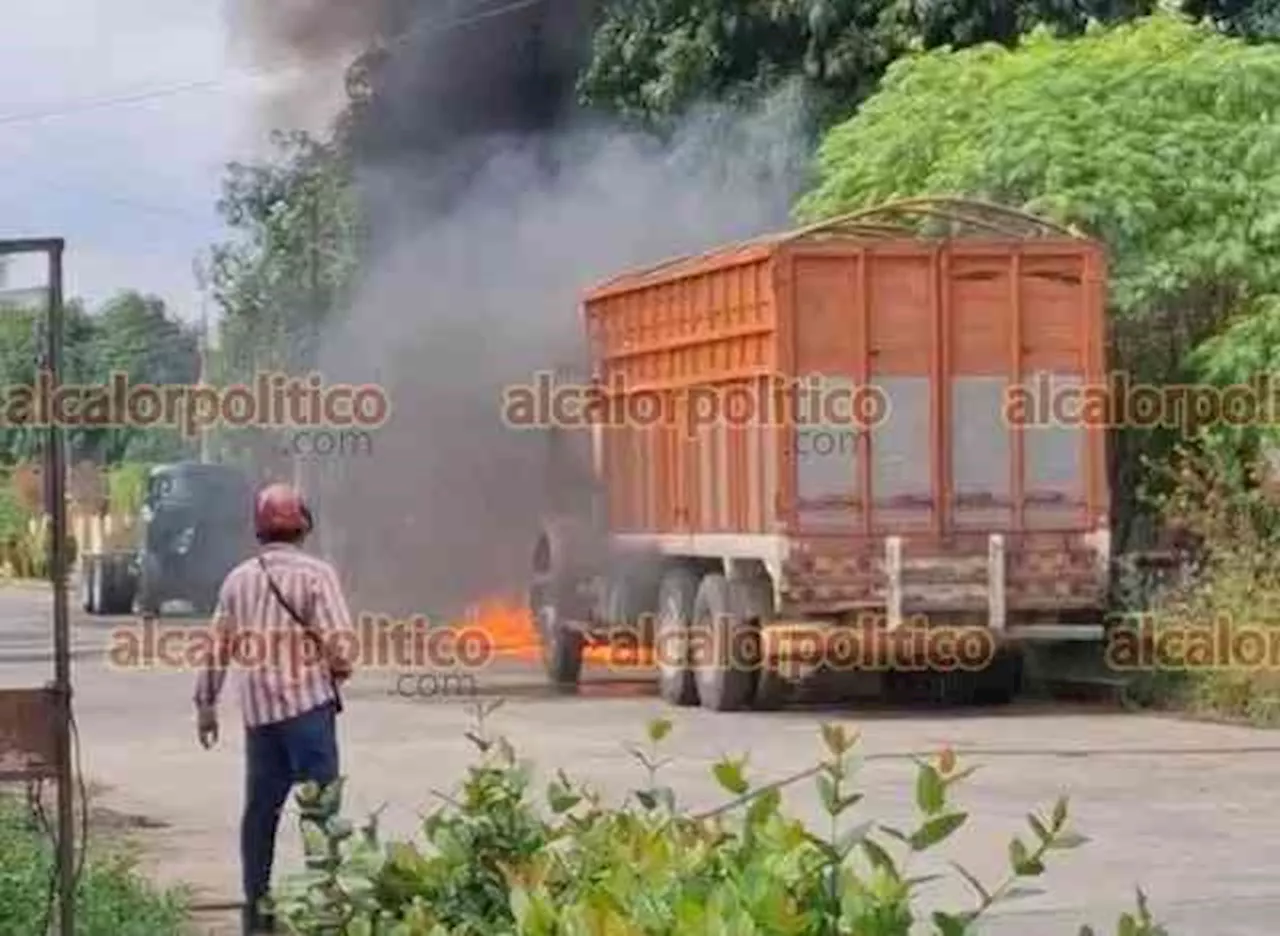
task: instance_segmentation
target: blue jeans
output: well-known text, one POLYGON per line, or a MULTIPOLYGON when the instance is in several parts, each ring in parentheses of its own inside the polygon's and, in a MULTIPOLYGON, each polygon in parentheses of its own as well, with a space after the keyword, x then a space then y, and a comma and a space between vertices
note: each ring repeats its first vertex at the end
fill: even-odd
POLYGON ((269 892, 277 832, 282 811, 294 784, 312 781, 325 786, 337 779, 339 772, 335 706, 327 704, 288 720, 248 729, 246 739, 246 798, 241 827, 241 854, 245 908, 245 930, 251 931, 262 926, 263 921, 258 908, 269 892))

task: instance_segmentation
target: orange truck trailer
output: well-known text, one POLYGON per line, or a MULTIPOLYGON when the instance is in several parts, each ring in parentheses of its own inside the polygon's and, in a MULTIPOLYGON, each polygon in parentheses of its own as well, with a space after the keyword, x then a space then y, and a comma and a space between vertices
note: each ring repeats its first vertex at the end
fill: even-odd
POLYGON ((1056 224, 999 206, 950 198, 906 201, 618 276, 585 294, 584 313, 593 369, 586 405, 592 499, 548 515, 534 545, 531 601, 551 682, 575 687, 587 643, 628 641, 652 647, 662 696, 671 703, 721 710, 779 706, 800 681, 818 669, 924 681, 948 701, 1005 701, 1017 691, 1027 640, 1100 640, 1111 571, 1104 421, 1082 418, 1081 398, 1106 389, 1104 320, 1106 269, 1102 245, 1056 224))

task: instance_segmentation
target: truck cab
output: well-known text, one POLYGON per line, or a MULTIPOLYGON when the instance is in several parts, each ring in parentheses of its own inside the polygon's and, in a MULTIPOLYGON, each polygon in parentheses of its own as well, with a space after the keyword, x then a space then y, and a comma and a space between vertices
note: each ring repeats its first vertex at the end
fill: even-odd
POLYGON ((221 583, 229 571, 252 552, 252 490, 248 477, 232 466, 189 462, 157 466, 151 471, 141 515, 141 538, 138 555, 139 574, 137 600, 141 613, 158 615, 165 600, 187 600, 201 613, 210 613, 214 608, 221 583))

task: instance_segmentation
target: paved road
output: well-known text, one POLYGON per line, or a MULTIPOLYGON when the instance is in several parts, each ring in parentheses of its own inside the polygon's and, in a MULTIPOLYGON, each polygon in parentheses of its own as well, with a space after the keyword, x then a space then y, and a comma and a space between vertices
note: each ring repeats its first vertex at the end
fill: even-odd
MULTIPOLYGON (((8 663, 45 661, 51 657, 53 645, 52 606, 51 590, 45 584, 24 582, 0 586, 0 660, 8 663)), ((109 642, 113 629, 129 620, 114 618, 94 618, 84 614, 79 607, 79 595, 73 583, 68 598, 71 615, 73 656, 82 657, 98 655, 109 642)))
MULTIPOLYGON (((1057 856, 1045 880, 1050 893, 1008 908, 983 931, 998 936, 1074 935, 1085 921, 1110 934, 1116 915, 1130 905, 1134 886, 1143 885, 1172 934, 1219 936, 1273 933, 1280 910, 1280 815, 1273 807, 1280 768, 1280 738, 1270 733, 1073 706, 1025 704, 1001 712, 955 713, 854 709, 713 715, 694 710, 677 714, 669 780, 691 806, 712 805, 722 799, 706 770, 719 754, 752 750, 751 772, 758 781, 779 779, 811 763, 820 753, 816 727, 822 720, 842 719, 861 729, 866 760, 860 773, 869 811, 886 820, 906 820, 910 811, 912 770, 909 755, 950 745, 982 766, 961 797, 975 818, 947 853, 987 878, 1000 871, 1007 835, 1021 830, 1026 810, 1070 792, 1077 825, 1093 841, 1082 850, 1057 856)), ((86 773, 103 787, 102 805, 162 826, 142 832, 151 868, 161 880, 196 882, 203 900, 233 900, 236 889, 236 823, 241 791, 241 738, 232 729, 217 752, 203 753, 194 743, 189 705, 190 673, 120 672, 89 656, 76 662, 77 704, 86 773)), ((452 786, 470 761, 465 707, 456 700, 398 699, 393 674, 365 674, 353 689, 342 733, 354 815, 390 802, 383 824, 394 834, 410 834, 435 789, 452 786)), ((543 767, 562 764, 573 774, 619 796, 640 779, 621 743, 639 737, 648 718, 664 712, 645 685, 604 682, 590 686, 581 698, 549 698, 536 692, 537 678, 521 666, 481 676, 480 688, 511 697, 493 724, 543 767)), ((36 630, 48 601, 38 593, 0 591, 0 631, 36 630)), ((0 660, 0 685, 32 685, 44 681, 49 664, 0 660)), ((793 789, 787 803, 798 813, 817 819, 818 801, 808 784, 793 789)), ((298 843, 291 831, 283 837, 281 862, 297 867, 298 843)), ((88 639, 106 634, 104 623, 84 621, 77 630, 88 639)))

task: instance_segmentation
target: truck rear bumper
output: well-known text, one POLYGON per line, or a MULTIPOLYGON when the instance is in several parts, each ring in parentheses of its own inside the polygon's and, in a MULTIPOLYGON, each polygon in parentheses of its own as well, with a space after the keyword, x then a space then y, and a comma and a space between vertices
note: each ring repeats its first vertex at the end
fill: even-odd
POLYGON ((950 545, 931 544, 892 534, 867 538, 792 537, 771 535, 701 534, 666 535, 614 534, 613 545, 622 550, 650 550, 668 557, 709 559, 730 564, 748 559, 760 562, 775 586, 775 606, 785 619, 817 618, 880 609, 895 620, 915 614, 979 613, 996 629, 1016 626, 1020 616, 1103 614, 1109 587, 1109 541, 1105 529, 1048 531, 1022 534, 971 531, 950 545))

